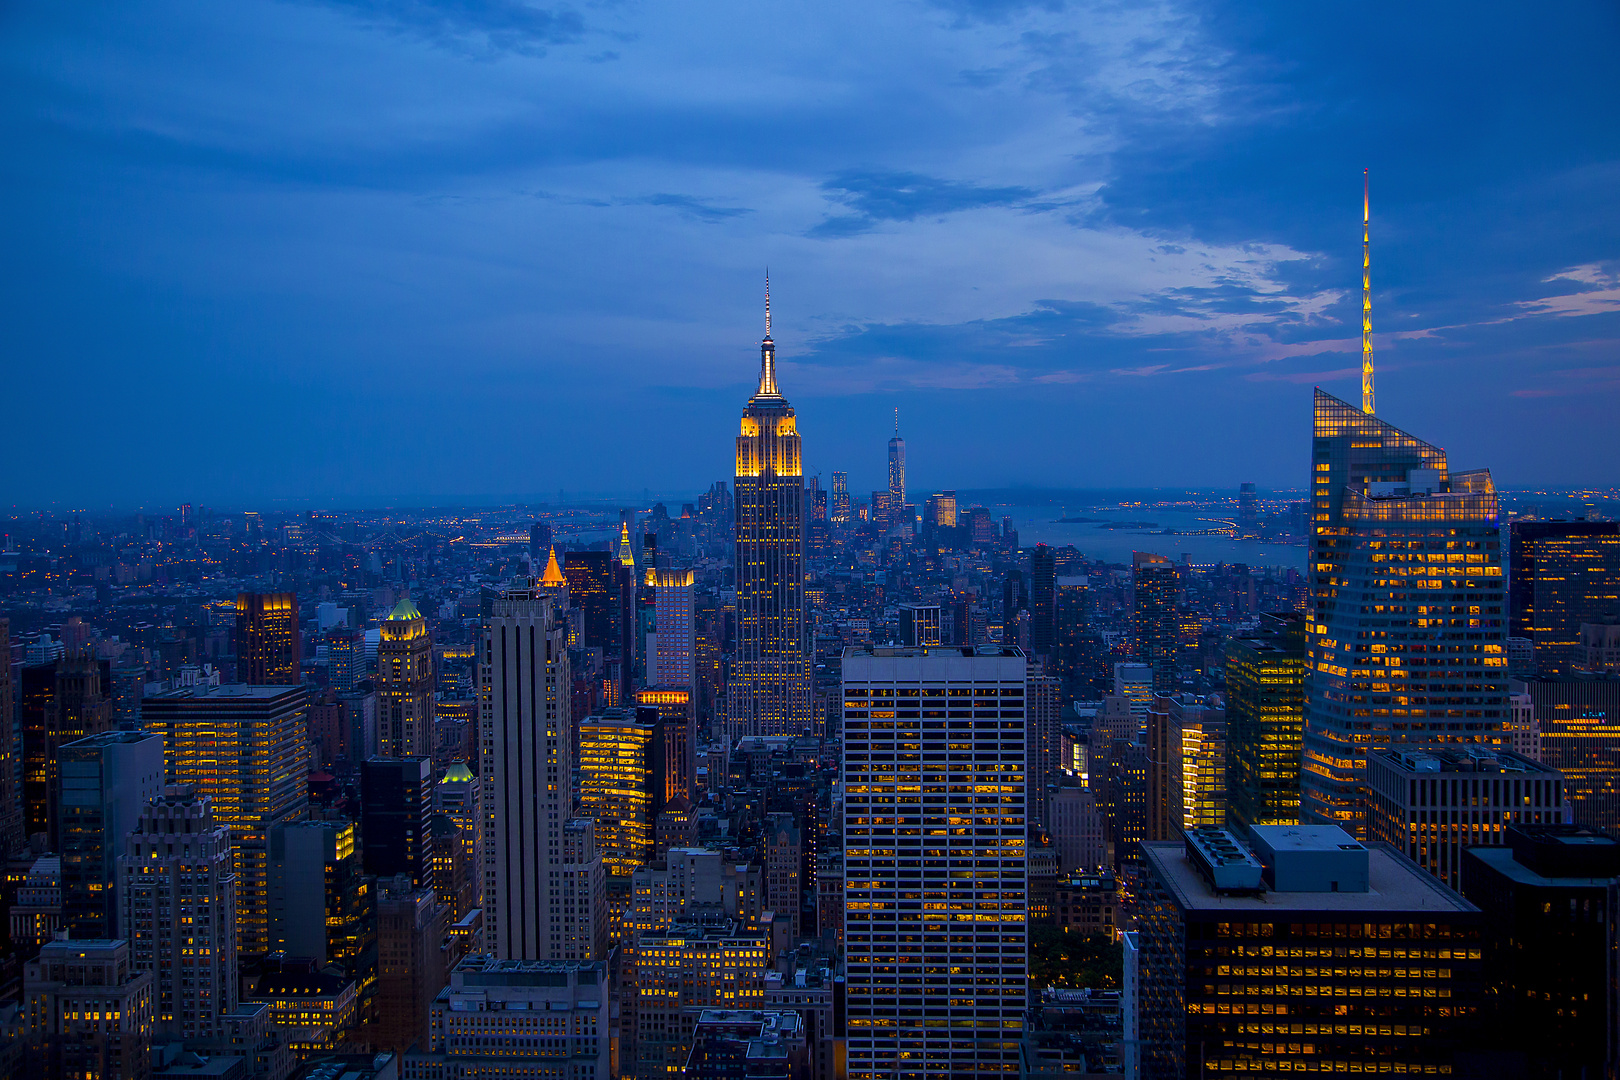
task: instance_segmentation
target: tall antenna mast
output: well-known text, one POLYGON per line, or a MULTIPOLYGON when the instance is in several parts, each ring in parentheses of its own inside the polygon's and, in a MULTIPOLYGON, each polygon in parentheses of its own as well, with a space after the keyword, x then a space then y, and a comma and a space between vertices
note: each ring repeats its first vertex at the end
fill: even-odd
POLYGON ((1363 270, 1363 328, 1362 405, 1364 413, 1371 414, 1375 412, 1373 352, 1370 315, 1371 309, 1370 274, 1370 207, 1368 170, 1364 169, 1364 247, 1363 270))

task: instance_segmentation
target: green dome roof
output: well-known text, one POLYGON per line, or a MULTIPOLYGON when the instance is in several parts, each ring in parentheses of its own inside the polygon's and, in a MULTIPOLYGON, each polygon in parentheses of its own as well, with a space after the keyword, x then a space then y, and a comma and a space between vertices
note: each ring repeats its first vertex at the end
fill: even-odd
POLYGON ((440 782, 467 782, 475 779, 466 761, 455 761, 447 768, 440 782))
POLYGON ((422 614, 413 602, 408 597, 400 600, 393 609, 387 621, 403 621, 423 618, 422 614))

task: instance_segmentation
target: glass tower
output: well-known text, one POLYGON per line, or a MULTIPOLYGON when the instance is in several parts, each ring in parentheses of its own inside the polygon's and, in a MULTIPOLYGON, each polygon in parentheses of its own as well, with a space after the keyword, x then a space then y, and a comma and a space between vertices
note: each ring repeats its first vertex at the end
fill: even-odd
POLYGON ((737 654, 727 702, 732 734, 798 734, 811 726, 811 691, 806 642, 804 582, 804 496, 800 441, 794 411, 777 387, 767 292, 766 325, 758 390, 744 409, 736 442, 735 475, 735 570, 738 636, 737 654))
POLYGON ((1402 743, 1499 743, 1509 715, 1503 573, 1498 499, 1488 470, 1449 473, 1446 453, 1318 389, 1315 394, 1309 610, 1301 796, 1303 821, 1340 825, 1358 836, 1364 836, 1366 751, 1402 743))

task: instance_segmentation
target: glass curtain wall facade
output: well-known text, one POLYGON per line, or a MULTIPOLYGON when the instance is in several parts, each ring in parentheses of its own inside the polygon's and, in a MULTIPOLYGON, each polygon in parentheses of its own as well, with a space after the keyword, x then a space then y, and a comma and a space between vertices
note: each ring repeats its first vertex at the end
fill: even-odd
POLYGON ((1311 582, 1301 792, 1303 821, 1338 824, 1358 837, 1364 836, 1366 751, 1403 743, 1498 743, 1509 717, 1503 565, 1498 499, 1488 470, 1449 473, 1446 453, 1318 389, 1316 393, 1309 573, 1311 582))
POLYGON ((1226 660, 1228 756, 1228 802, 1233 819, 1245 825, 1298 823, 1300 811, 1300 768, 1303 727, 1305 663, 1304 622, 1297 616, 1276 616, 1269 620, 1275 631, 1252 638, 1233 638, 1227 643, 1226 660))

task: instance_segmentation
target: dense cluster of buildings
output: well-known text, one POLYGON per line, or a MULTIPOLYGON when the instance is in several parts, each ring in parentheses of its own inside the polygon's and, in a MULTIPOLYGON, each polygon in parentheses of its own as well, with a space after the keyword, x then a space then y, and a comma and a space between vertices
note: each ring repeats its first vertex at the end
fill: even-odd
POLYGON ((1305 572, 1136 554, 1127 564, 1019 539, 1011 521, 946 489, 914 500, 897 417, 884 488, 864 499, 806 474, 796 414, 778 386, 768 315, 757 390, 740 415, 733 474, 687 505, 610 512, 569 504, 453 514, 224 513, 13 519, 0 566, 0 844, 8 934, 0 985, 0 1072, 58 1077, 413 1078, 789 1077, 801 1080, 1302 1071, 1594 1075, 1616 1068, 1620 1002, 1607 962, 1620 942, 1620 525, 1506 517, 1488 471, 1452 471, 1443 450, 1318 390, 1307 499, 1264 522, 1252 484, 1235 500, 1233 535, 1292 529, 1309 548, 1305 572), (1041 980, 1064 951, 1101 955, 1103 971, 1041 980))

